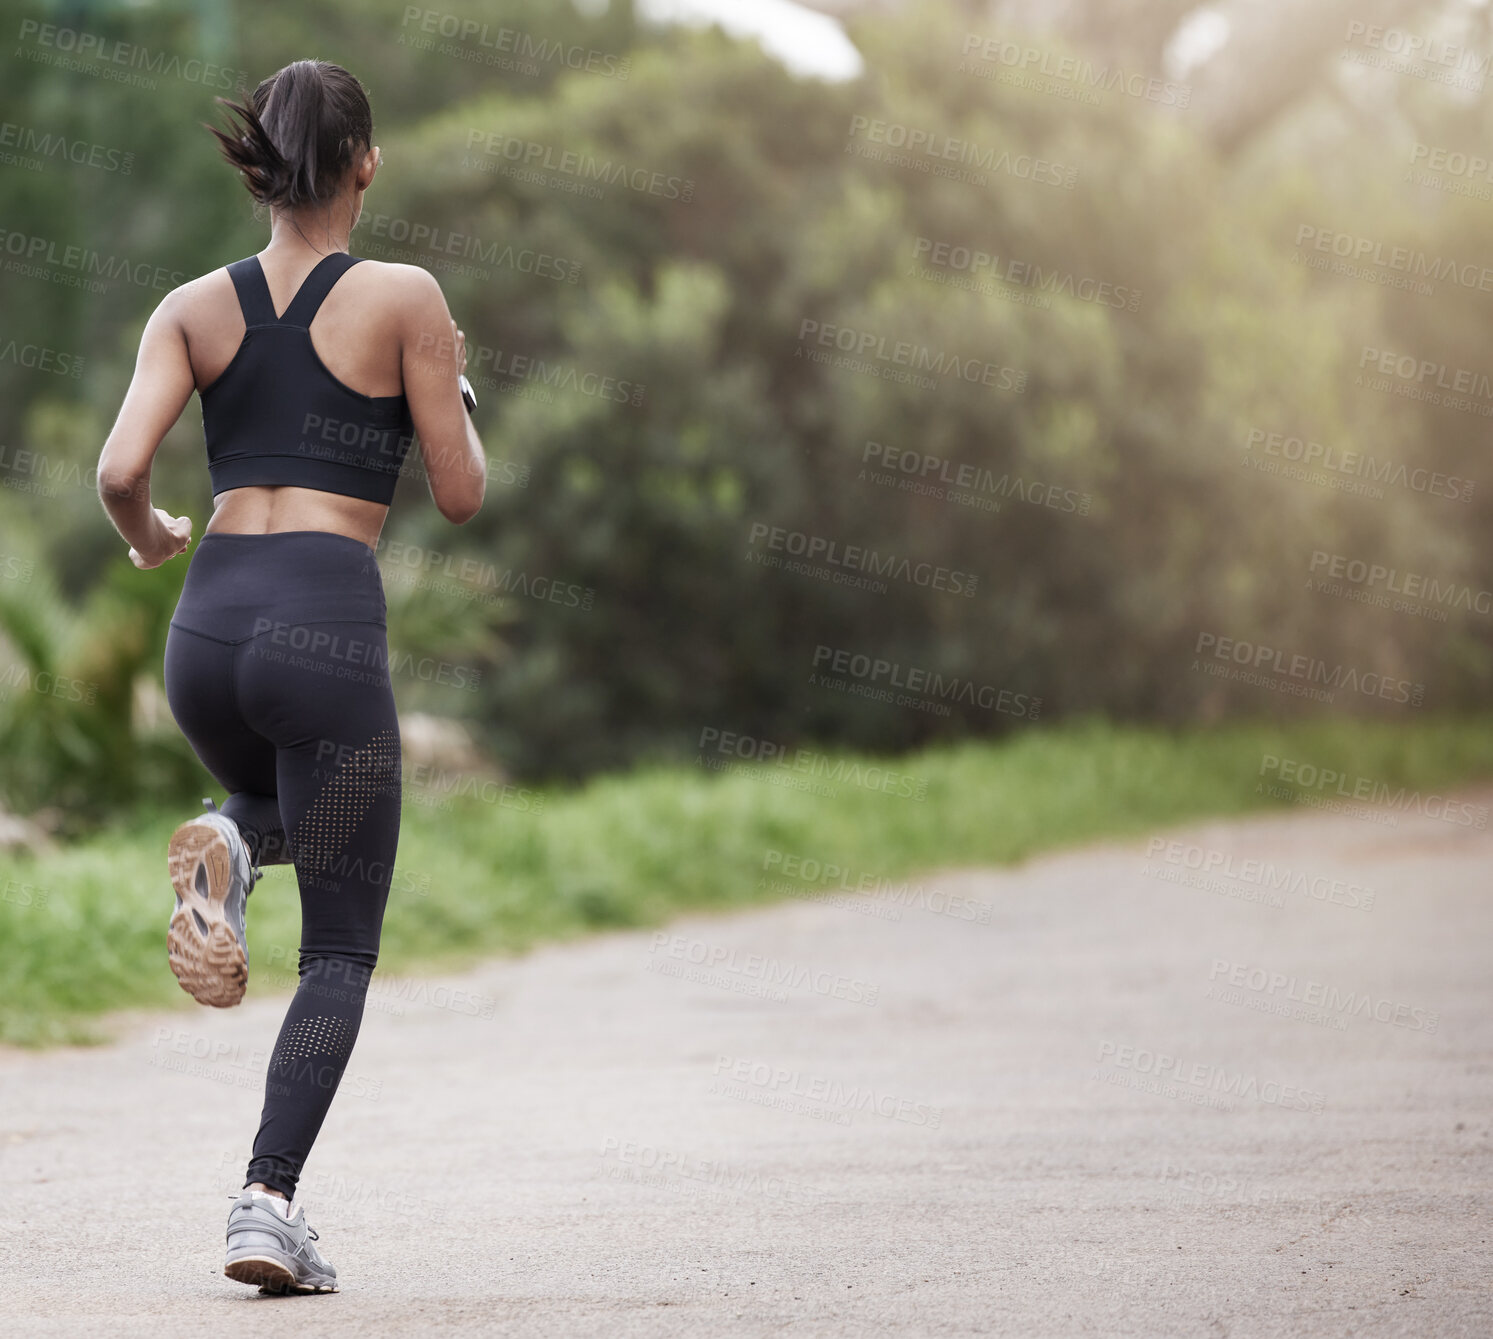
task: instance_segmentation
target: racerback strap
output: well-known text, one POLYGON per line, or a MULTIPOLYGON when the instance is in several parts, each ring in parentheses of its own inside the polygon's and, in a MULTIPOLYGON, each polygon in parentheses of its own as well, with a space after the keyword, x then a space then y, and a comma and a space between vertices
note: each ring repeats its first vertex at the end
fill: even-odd
POLYGON ((235 286, 246 327, 276 323, 276 319, 267 285, 257 257, 251 256, 229 264, 226 268, 235 286))
POLYGON ((281 324, 308 328, 324 299, 346 270, 363 259, 344 252, 333 252, 322 258, 308 275, 280 320, 281 324))
POLYGON ((266 280, 257 255, 231 263, 226 267, 236 289, 246 326, 279 325, 308 328, 324 299, 346 270, 363 259, 344 252, 331 252, 318 261, 295 294, 283 315, 277 318, 266 280))

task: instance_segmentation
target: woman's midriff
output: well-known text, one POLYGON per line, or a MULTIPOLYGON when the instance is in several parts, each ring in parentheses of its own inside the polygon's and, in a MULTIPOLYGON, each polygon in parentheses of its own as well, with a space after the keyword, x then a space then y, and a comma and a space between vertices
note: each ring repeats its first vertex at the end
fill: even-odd
POLYGON ((286 531, 322 530, 356 539, 376 551, 388 505, 320 490, 285 486, 255 486, 232 489, 215 497, 215 509, 203 533, 265 534, 286 531))

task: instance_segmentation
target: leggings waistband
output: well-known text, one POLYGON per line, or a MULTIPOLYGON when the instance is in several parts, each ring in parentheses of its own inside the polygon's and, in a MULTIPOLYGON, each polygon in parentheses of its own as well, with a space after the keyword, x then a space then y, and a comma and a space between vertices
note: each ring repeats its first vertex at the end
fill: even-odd
POLYGON ((322 622, 362 622, 386 626, 387 606, 375 552, 360 540, 333 532, 309 530, 266 533, 209 532, 198 539, 172 621, 178 627, 227 642, 241 642, 276 625, 322 622))

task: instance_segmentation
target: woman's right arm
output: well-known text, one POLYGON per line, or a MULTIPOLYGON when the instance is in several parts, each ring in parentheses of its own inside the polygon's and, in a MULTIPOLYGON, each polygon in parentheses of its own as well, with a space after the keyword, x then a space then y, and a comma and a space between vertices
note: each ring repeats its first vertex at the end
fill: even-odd
POLYGON ((454 524, 463 524, 479 511, 485 492, 487 466, 482 444, 463 402, 458 380, 466 365, 464 338, 452 318, 436 277, 418 266, 401 266, 409 272, 410 297, 402 306, 402 371, 405 390, 433 500, 443 516, 454 524))

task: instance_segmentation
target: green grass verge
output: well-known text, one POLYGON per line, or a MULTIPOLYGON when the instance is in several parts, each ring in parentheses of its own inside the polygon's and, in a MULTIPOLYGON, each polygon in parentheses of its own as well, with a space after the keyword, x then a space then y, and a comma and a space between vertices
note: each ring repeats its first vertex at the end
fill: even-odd
MULTIPOLYGON (((942 748, 876 763, 927 787, 920 801, 841 780, 827 797, 782 784, 802 774, 774 766, 721 774, 685 766, 648 769, 545 795, 538 811, 475 796, 453 798, 446 809, 406 801, 394 888, 385 923, 379 970, 404 973, 449 968, 606 927, 654 925, 685 909, 731 908, 784 897, 782 882, 763 866, 771 850, 833 863, 859 876, 894 879, 943 866, 1013 863, 1037 852, 1195 819, 1288 805, 1318 789, 1282 797, 1262 787, 1261 758, 1276 754, 1389 786, 1425 790, 1493 776, 1493 718, 1460 718, 1403 724, 1338 721, 1168 731, 1089 722, 1025 731, 1005 741, 942 748)), ((165 962, 164 934, 171 893, 164 875, 164 844, 183 813, 141 812, 113 829, 45 858, 0 857, 0 1040, 26 1045, 99 1040, 89 1018, 120 1007, 197 1007, 180 991, 165 962)), ((300 911, 291 870, 271 867, 250 902, 251 990, 292 985, 300 911)), ((790 879, 793 889, 809 896, 824 886, 790 879)))

